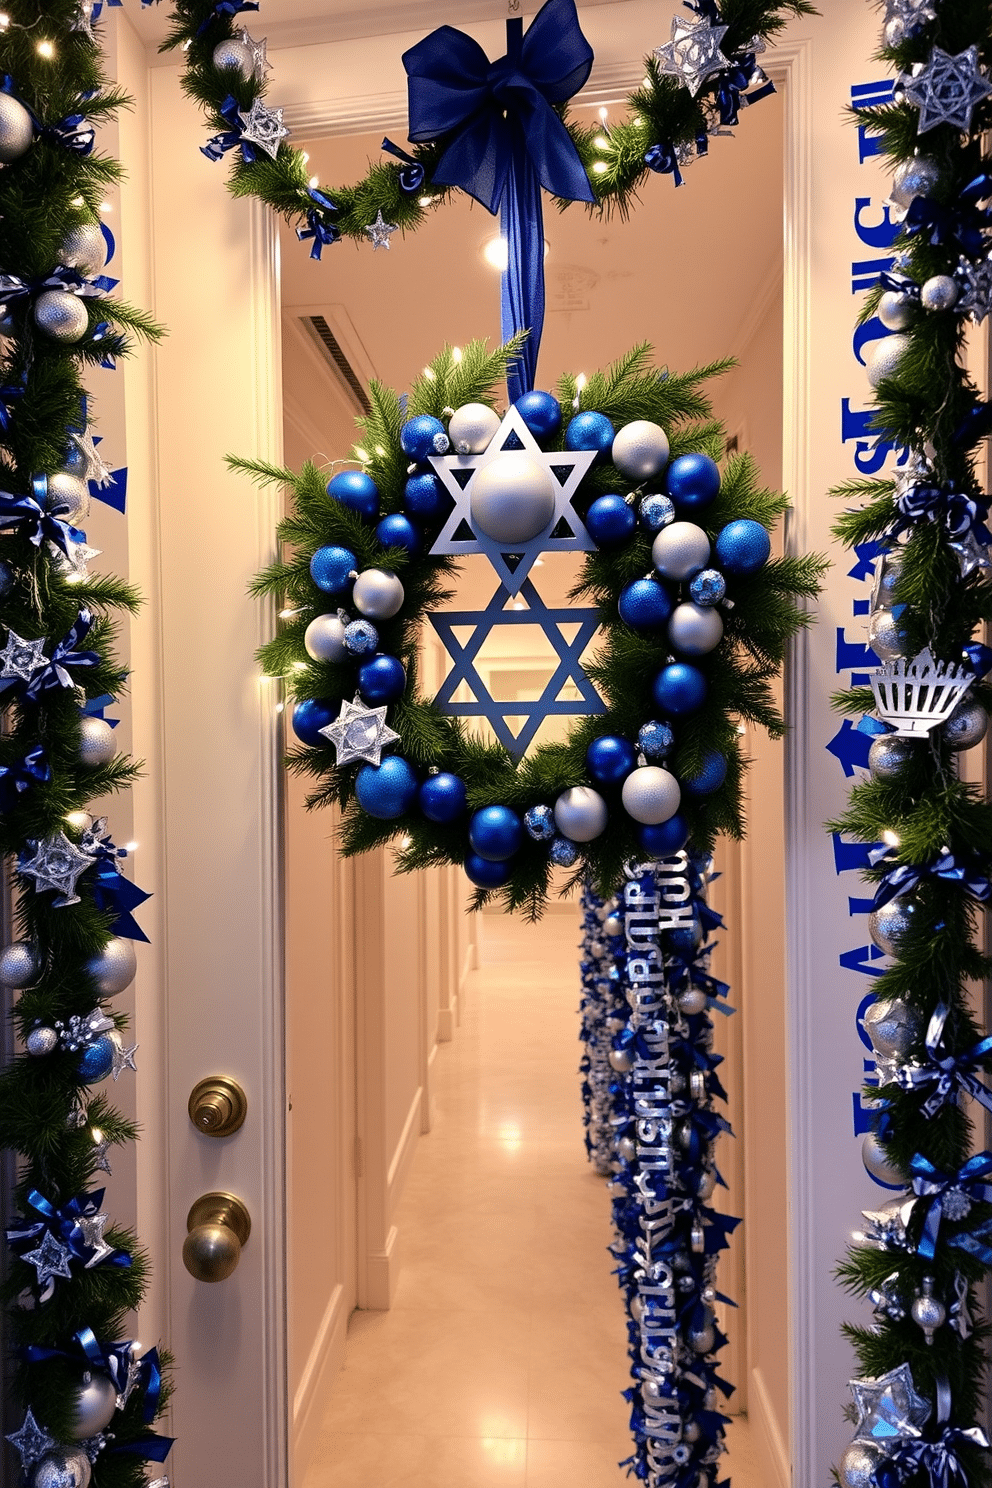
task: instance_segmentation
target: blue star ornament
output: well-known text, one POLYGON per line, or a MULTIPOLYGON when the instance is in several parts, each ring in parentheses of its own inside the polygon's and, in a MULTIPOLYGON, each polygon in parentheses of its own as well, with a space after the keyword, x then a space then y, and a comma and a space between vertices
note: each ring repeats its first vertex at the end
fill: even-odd
MULTIPOLYGON (((543 451, 515 406, 510 408, 482 454, 430 456, 429 462, 453 499, 454 508, 430 551, 435 555, 482 554, 487 557, 510 598, 519 592, 541 552, 592 551, 597 547, 572 504, 580 483, 596 459, 596 451, 543 451), (512 482, 520 473, 546 480, 548 499, 545 517, 537 531, 524 538, 503 538, 489 535, 479 526, 479 515, 483 486, 492 481, 482 474, 498 460, 512 482), (521 473, 512 468, 517 455, 521 473), (473 513, 473 494, 477 497, 473 513)), ((513 521, 513 491, 506 497, 506 509, 499 514, 513 521)))
POLYGON ((516 764, 520 761, 545 718, 551 715, 587 715, 605 713, 605 705, 582 667, 581 657, 596 633, 599 618, 596 610, 548 609, 530 580, 522 581, 519 591, 527 607, 505 609, 512 595, 502 583, 484 611, 432 614, 429 618, 454 663, 434 701, 440 712, 451 715, 484 718, 516 764), (493 698, 475 664, 486 639, 497 625, 540 625, 560 661, 538 700, 504 702, 493 698), (559 697, 562 689, 572 682, 581 696, 577 701, 559 697), (455 693, 463 683, 473 695, 475 701, 455 700, 455 693), (525 720, 515 735, 506 719, 511 717, 525 720), (463 642, 454 634, 456 628, 472 631, 463 642), (570 641, 561 630, 564 624, 576 631, 570 641))
POLYGON ((964 133, 970 133, 973 109, 992 92, 992 83, 981 69, 977 47, 973 46, 958 54, 952 55, 935 46, 928 62, 916 75, 904 79, 905 98, 919 109, 918 134, 923 134, 942 124, 952 125, 964 133))

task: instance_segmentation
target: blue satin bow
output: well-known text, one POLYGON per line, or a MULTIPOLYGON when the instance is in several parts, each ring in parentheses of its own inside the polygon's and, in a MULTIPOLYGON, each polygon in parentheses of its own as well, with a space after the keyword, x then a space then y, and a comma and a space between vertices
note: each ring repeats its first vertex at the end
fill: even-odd
POLYGON ((943 1036, 949 1009, 946 1004, 940 1004, 931 1017, 925 1041, 931 1063, 927 1065, 906 1064, 896 1072, 896 1081, 904 1090, 919 1091, 932 1087, 932 1092, 921 1109, 930 1118, 945 1104, 957 1099, 958 1090, 964 1090, 992 1113, 992 1094, 974 1072, 976 1066, 992 1058, 992 1034, 977 1042, 968 1050, 953 1053, 943 1049, 943 1036))
POLYGON ((902 1436, 891 1455, 875 1468, 874 1479, 879 1488, 899 1488, 922 1471, 927 1472, 930 1488, 952 1488, 955 1481, 966 1486, 970 1480, 957 1450, 966 1442, 977 1448, 988 1448, 988 1440, 980 1427, 962 1428, 946 1426, 940 1438, 934 1442, 924 1440, 918 1429, 907 1422, 902 1425, 902 1436))
POLYGON ((961 538, 974 529, 988 517, 989 505, 954 489, 953 484, 942 485, 920 482, 905 489, 895 501, 900 515, 886 536, 895 538, 922 519, 941 523, 951 537, 961 538))
POLYGON ((68 523, 45 511, 33 496, 16 496, 11 493, 0 491, 0 529, 23 527, 31 543, 38 547, 45 538, 52 542, 67 555, 70 543, 77 544, 85 541, 85 534, 68 523))
POLYGON ((507 20, 507 54, 492 64, 475 40, 450 26, 440 27, 402 55, 409 82, 409 138, 416 143, 441 140, 446 144, 432 180, 467 191, 493 214, 500 209, 501 228, 508 245, 508 265, 502 281, 501 314, 504 341, 525 329, 531 334, 508 372, 510 402, 533 388, 544 317, 544 250, 541 187, 562 199, 593 202, 595 197, 575 147, 555 107, 564 103, 587 82, 594 55, 579 26, 574 0, 547 0, 525 33, 521 18, 507 20))
POLYGON ((231 19, 240 12, 247 11, 257 11, 259 7, 258 0, 220 0, 213 9, 201 23, 196 32, 198 37, 203 35, 215 19, 223 17, 231 19))
POLYGON ((143 1392, 142 1420, 147 1426, 156 1416, 161 1395, 161 1367, 157 1349, 153 1348, 139 1358, 134 1358, 134 1341, 126 1340, 111 1344, 102 1344, 88 1326, 76 1331, 73 1338, 74 1350, 28 1344, 18 1351, 28 1362, 44 1362, 56 1358, 77 1360, 80 1351, 87 1363, 105 1373, 110 1379, 119 1397, 126 1397, 118 1408, 123 1409, 127 1399, 136 1388, 143 1392))
POLYGON ((66 668, 92 668, 100 663, 101 658, 97 652, 88 650, 82 651, 76 649, 85 638, 94 622, 89 610, 83 609, 79 613, 76 621, 64 638, 56 644, 45 666, 33 674, 25 689, 25 696, 35 703, 39 701, 44 693, 59 688, 73 688, 77 682, 66 668))
MULTIPOLYGON (((240 105, 232 95, 228 95, 220 107, 219 112, 229 126, 228 130, 211 137, 205 146, 200 147, 200 152, 213 161, 220 160, 225 152, 240 146, 244 163, 252 163, 257 157, 257 151, 251 143, 243 140, 243 127, 240 117, 240 105)), ((209 24, 210 17, 204 25, 209 24)))
POLYGON ((992 1203, 992 1183, 985 1181, 992 1178, 992 1153, 986 1152, 972 1156, 957 1173, 949 1175, 942 1173, 921 1154, 914 1155, 909 1164, 913 1190, 919 1200, 929 1201, 923 1231, 917 1248, 920 1255, 927 1259, 933 1259, 946 1199, 955 1192, 970 1204, 976 1202, 992 1203))
POLYGON ((307 194, 314 204, 306 213, 307 229, 297 228, 297 236, 300 241, 313 239, 310 255, 311 259, 320 260, 323 247, 331 245, 341 238, 340 228, 326 221, 326 215, 339 215, 339 209, 332 200, 316 188, 310 187, 307 194))
POLYGON ((992 194, 992 178, 984 174, 975 177, 959 194, 956 203, 947 208, 928 196, 915 197, 907 211, 904 226, 907 237, 924 236, 934 246, 949 243, 956 244, 967 258, 976 259, 984 255, 985 245, 984 233, 990 225, 990 212, 978 208, 978 203, 992 194))
POLYGON ((6 812, 11 810, 16 804, 18 797, 37 783, 45 783, 51 779, 52 772, 46 758, 44 749, 40 746, 36 746, 26 752, 20 760, 8 766, 0 766, 0 809, 6 812))
POLYGON ((683 185, 683 177, 679 168, 679 163, 676 148, 672 141, 655 143, 645 152, 644 160, 649 169, 656 173, 667 173, 673 175, 674 183, 676 187, 683 185))
MULTIPOLYGON (((930 865, 899 864, 887 870, 877 887, 872 906, 873 910, 880 908, 898 896, 910 892, 927 876, 960 883, 967 894, 982 903, 992 896, 992 882, 984 864, 960 862, 946 847, 930 865)), ((869 857, 873 867, 896 858, 895 849, 888 849, 883 853, 872 852, 869 857)))
POLYGON ((736 126, 739 122, 738 111, 741 106, 752 105, 775 92, 774 85, 757 65, 755 54, 751 52, 743 55, 730 67, 720 72, 717 78, 716 100, 720 113, 720 124, 726 126, 736 126), (741 96, 755 84, 759 85, 754 92, 745 97, 741 96))
MULTIPOLYGON (((36 1189, 27 1194, 27 1203, 41 1218, 36 1220, 29 1216, 15 1216, 5 1235, 9 1246, 18 1255, 35 1248, 36 1243, 47 1229, 68 1248, 72 1257, 89 1267, 96 1252, 85 1240, 78 1221, 82 1218, 90 1218, 98 1214, 105 1194, 105 1188, 76 1195, 58 1209, 36 1189)), ((101 1264, 111 1264, 127 1268, 131 1266, 131 1256, 125 1252, 116 1250, 102 1260, 101 1264)))
POLYGON ((92 152, 95 142, 95 128, 87 123, 87 116, 83 113, 74 113, 65 117, 56 124, 43 127, 40 132, 42 138, 60 145, 74 153, 85 156, 92 152))
POLYGON ((85 299, 104 295, 116 287, 119 281, 108 276, 100 275, 88 280, 75 269, 60 265, 47 275, 24 279, 19 276, 10 274, 0 274, 0 303, 8 304, 26 297, 34 297, 47 290, 60 289, 85 299))

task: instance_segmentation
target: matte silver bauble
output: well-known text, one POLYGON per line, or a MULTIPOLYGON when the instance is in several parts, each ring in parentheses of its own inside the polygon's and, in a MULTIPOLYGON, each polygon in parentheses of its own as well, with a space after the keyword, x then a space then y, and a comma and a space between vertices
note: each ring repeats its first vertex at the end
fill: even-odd
POLYGON ((617 1072, 622 1073, 629 1072, 633 1067, 635 1057, 629 1049, 610 1049, 608 1057, 610 1065, 617 1072))
POLYGON ((396 574, 382 569, 372 568, 359 573, 353 588, 353 605, 365 618, 382 620, 392 618, 399 612, 405 597, 402 583, 396 574))
POLYGON ((981 742, 987 732, 989 720, 988 713, 980 701, 966 697, 953 711, 941 729, 941 734, 951 750, 956 751, 970 748, 981 742))
POLYGON ((75 1409, 73 1422, 69 1429, 74 1440, 81 1440, 95 1436, 109 1425, 117 1408, 117 1389, 107 1374, 97 1371, 87 1371, 75 1392, 75 1409))
POLYGON ((678 810, 681 799, 681 791, 676 777, 663 767, 650 765, 636 768, 625 778, 622 789, 622 801, 624 809, 633 820, 643 824, 654 825, 670 820, 678 810))
POLYGON ((134 979, 137 969, 137 958, 133 941, 123 937, 112 937, 102 949, 86 963, 86 971, 95 979, 99 992, 105 996, 112 996, 124 991, 134 979))
POLYGON ((44 1455, 34 1466, 31 1480, 31 1488, 89 1488, 92 1477, 92 1469, 87 1455, 82 1448, 55 1448, 44 1455))
POLYGON ((924 1333, 927 1344, 932 1346, 934 1333, 947 1321, 947 1311, 941 1300, 934 1295, 935 1278, 928 1276, 923 1278, 921 1285, 921 1292, 914 1301, 911 1308, 911 1316, 924 1333))
POLYGON ((884 327, 891 332, 898 332, 908 330, 916 318, 916 308, 914 302, 909 296, 892 291, 886 291, 880 298, 877 314, 884 327))
POLYGON ((36 949, 30 942, 20 941, 6 945, 0 953, 0 984, 13 988, 23 988, 31 985, 39 976, 41 969, 41 961, 36 949))
POLYGON ((66 290, 46 290, 37 296, 34 304, 33 315, 37 327, 53 339, 65 343, 75 343, 85 335, 89 323, 85 301, 66 290))
POLYGON ((27 108, 9 94, 3 92, 0 96, 0 162, 9 163, 23 155, 31 145, 34 135, 33 122, 27 108))
POLYGON ((687 1340, 691 1349, 698 1354, 706 1354, 711 1352, 715 1345, 715 1330, 712 1323, 708 1323, 699 1327, 690 1327, 687 1334, 687 1340))
POLYGON ((692 1419, 683 1424, 682 1435, 684 1441, 693 1444, 699 1439, 701 1433, 701 1429, 698 1423, 692 1419))
POLYGON ((45 509, 74 523, 84 519, 89 512, 90 498, 87 483, 80 476, 64 470, 48 476, 45 509))
POLYGON ((617 1143, 617 1152, 619 1156, 627 1162, 633 1162, 636 1156, 636 1147, 633 1141, 628 1137, 621 1137, 617 1143))
POLYGON ((220 71, 230 71, 236 73, 242 80, 247 81, 253 77, 255 64, 252 51, 245 43, 232 36, 218 43, 212 54, 213 66, 220 71))
POLYGON ((643 1316, 644 1312, 644 1303, 638 1292, 630 1297, 629 1304, 629 1313, 634 1320, 639 1322, 643 1316))
POLYGON ((934 313, 949 310, 956 304, 960 292, 957 282, 950 275, 936 275, 923 282, 920 293, 920 302, 923 310, 934 313))
POLYGON ((890 608, 896 603, 895 589, 903 569, 905 554, 904 548, 897 548, 890 552, 880 555, 876 561, 877 566, 871 601, 873 609, 890 608))
POLYGON ((663 577, 679 582, 687 580, 706 567, 710 557, 710 542, 704 530, 691 522, 676 521, 663 528, 654 539, 652 547, 652 558, 655 568, 663 577))
POLYGON ((25 1046, 29 1055, 36 1058, 46 1057, 54 1052, 58 1046, 59 1037, 55 1029, 44 1025, 39 1025, 29 1031, 25 1039, 25 1046))
POLYGON ((864 1015, 864 1027, 876 1052, 885 1058, 906 1057, 914 1044, 918 1042, 923 1030, 923 1018, 920 1012, 900 997, 876 1001, 870 1005, 864 1015))
POLYGON ((611 914, 603 923, 603 928, 606 934, 610 936, 620 936, 623 932, 623 921, 619 915, 615 914, 611 914))
POLYGON ((574 842, 588 842, 601 835, 607 825, 608 809, 601 795, 590 787, 575 787, 561 793, 554 804, 554 816, 559 833, 574 842))
POLYGON ((668 623, 668 638, 673 648, 684 655, 697 656, 708 654, 719 644, 723 636, 723 623, 719 613, 714 607, 702 606, 686 601, 676 607, 668 623))
POLYGON ((716 1181, 715 1172, 711 1169, 704 1169, 697 1183, 696 1193, 699 1198, 704 1201, 708 1200, 715 1191, 716 1181))
POLYGON ((897 955, 899 945, 911 926, 917 906, 913 900, 897 897, 870 914, 868 920, 869 935, 876 946, 886 954, 897 955))
POLYGON ((345 622, 336 614, 328 613, 317 616, 308 625, 304 635, 304 646, 309 656, 315 661, 342 662, 348 655, 344 640, 345 622))
POLYGON ((645 420, 636 420, 621 427, 616 433, 612 447, 612 462, 621 473, 635 481, 645 481, 659 474, 667 465, 669 457, 669 442, 664 430, 658 424, 645 420))
POLYGON ((885 22, 882 33, 884 45, 888 48, 895 48, 902 44, 906 36, 906 30, 904 18, 899 15, 893 15, 885 22))
POLYGON ((449 422, 448 435, 451 448, 459 455, 481 454, 486 450, 500 426, 500 418, 496 412, 484 404, 475 402, 463 405, 452 414, 449 422))
POLYGON ((873 738, 869 749, 868 762, 872 780, 878 783, 887 783, 898 779, 913 757, 914 748, 911 740, 894 735, 880 735, 873 738))
POLYGON ((480 468, 472 478, 470 503, 473 525, 485 535, 500 543, 527 543, 549 525, 554 515, 556 496, 555 483, 550 471, 522 451, 503 452, 480 468))
POLYGON ((904 209, 908 209, 915 197, 931 195, 941 178, 937 161, 918 154, 900 164, 895 172, 890 196, 891 200, 904 209))
POLYGON ((67 267, 75 268, 85 277, 91 277, 97 274, 106 264, 107 244, 101 226, 94 222, 83 222, 68 231, 57 250, 58 262, 67 267))
POLYGON ((868 644, 882 662, 884 663, 908 656, 905 631, 891 609, 881 608, 874 611, 870 616, 868 626, 868 644))
POLYGON ((874 1131, 869 1131, 864 1138, 862 1146, 862 1156, 864 1167, 870 1175, 884 1185, 895 1187, 905 1183, 905 1174, 890 1162, 885 1146, 874 1131))
POLYGON ((874 1473, 883 1457, 882 1448, 872 1441, 858 1440, 849 1443, 840 1460, 839 1467, 840 1481, 844 1488, 876 1488, 874 1473))
POLYGON ((80 720, 80 734, 79 757, 82 765, 93 768, 111 763, 117 753, 113 729, 105 719, 84 715, 80 720))
POLYGON ((677 998, 679 1010, 688 1016, 696 1016, 706 1008, 708 999, 706 992, 696 987, 690 987, 677 998))
POLYGON ((903 358, 910 347, 910 338, 903 334, 895 334, 884 337, 874 343, 866 355, 866 366, 868 381, 873 389, 877 389, 883 380, 895 375, 903 358))

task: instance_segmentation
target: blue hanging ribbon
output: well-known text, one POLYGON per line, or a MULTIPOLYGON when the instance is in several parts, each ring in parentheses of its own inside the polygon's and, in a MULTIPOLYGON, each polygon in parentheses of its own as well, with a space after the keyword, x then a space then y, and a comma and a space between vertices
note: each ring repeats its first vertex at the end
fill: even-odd
POLYGON ((921 1154, 917 1153, 911 1160, 909 1166, 913 1190, 918 1200, 929 1201, 923 1231, 917 1248, 920 1255, 927 1259, 933 1259, 946 1199, 952 1193, 970 1202, 992 1202, 992 1183, 984 1181, 992 1177, 992 1152, 973 1155, 955 1174, 949 1175, 940 1172, 921 1154))
MULTIPOLYGON (((29 1216, 15 1216, 10 1227, 6 1229, 6 1239, 12 1251, 19 1255, 34 1248, 45 1231, 49 1231, 67 1247, 72 1257, 87 1265, 97 1252, 85 1240, 78 1221, 82 1218, 90 1218, 99 1213, 105 1193, 105 1188, 76 1195, 58 1209, 36 1189, 27 1194, 27 1204, 42 1217, 36 1220, 29 1216)), ((123 1251, 115 1250, 98 1264, 110 1264, 126 1268, 132 1266, 131 1256, 123 1251)))
POLYGON ((253 163, 257 157, 257 151, 252 143, 242 140, 243 128, 240 116, 240 105, 232 95, 228 95, 218 111, 228 124, 228 130, 212 137, 200 150, 207 158, 213 161, 220 160, 225 152, 240 146, 244 163, 253 163))
POLYGON ((964 1090, 992 1113, 992 1094, 974 1072, 976 1066, 992 1058, 992 1034, 977 1042, 968 1050, 952 1053, 943 1048, 943 1038, 949 1007, 941 1002, 931 1017, 926 1036, 925 1045, 931 1061, 928 1065, 906 1064, 897 1071, 896 1081, 902 1088, 912 1091, 932 1090, 921 1109, 930 1118, 945 1104, 956 1101, 959 1090, 964 1090))
POLYGON ((97 872, 92 882, 94 903, 99 910, 112 913, 115 917, 110 927, 111 935, 148 943, 148 938, 133 917, 132 911, 150 898, 151 894, 142 890, 120 872, 117 862, 119 850, 109 844, 100 846, 97 853, 97 872))
MULTIPOLYGON (((68 556, 69 545, 85 542, 85 534, 65 521, 47 512, 35 497, 14 495, 0 490, 0 530, 12 528, 22 528, 32 544, 39 547, 43 540, 51 541, 68 556)), ((47 490, 47 477, 43 478, 47 490)))
POLYGON ((435 183, 462 188, 494 214, 500 209, 501 229, 508 245, 508 267, 502 279, 501 316, 504 341, 525 329, 531 334, 507 372, 510 403, 534 387, 544 316, 544 247, 541 187, 562 199, 593 203, 595 198, 578 153, 555 107, 566 102, 587 82, 594 55, 579 26, 574 0, 547 0, 524 35, 522 18, 507 20, 507 54, 492 64, 476 41, 448 25, 437 29, 402 56, 409 83, 409 138, 416 143, 443 140, 446 146, 433 176, 435 183))
POLYGON ((987 1268, 992 1266, 992 1218, 988 1218, 971 1231, 961 1232, 949 1238, 948 1244, 979 1260, 987 1268))
POLYGON ((92 152, 95 142, 95 128, 87 122, 87 116, 83 113, 72 113, 53 125, 43 126, 40 131, 40 137, 51 143, 58 144, 72 152, 86 157, 92 152))
POLYGON ((326 221, 326 214, 338 215, 340 210, 332 200, 319 190, 311 187, 307 193, 315 205, 306 212, 307 229, 297 228, 297 236, 300 241, 313 239, 310 255, 311 259, 320 260, 323 247, 331 245, 341 239, 341 232, 337 226, 326 221))
POLYGON ((87 279, 74 268, 60 265, 46 275, 24 279, 19 276, 10 274, 0 274, 0 303, 7 305, 26 297, 33 298, 45 291, 52 289, 60 289, 84 299, 104 296, 116 287, 119 281, 108 276, 100 275, 87 279))
POLYGON ((197 29, 196 36, 201 37, 215 20, 224 17, 232 19, 242 11, 258 11, 259 7, 258 0, 220 0, 197 29))
MULTIPOLYGON (((968 895, 983 903, 992 896, 992 884, 985 864, 973 859, 970 864, 959 861, 946 847, 930 865, 899 864, 887 870, 877 887, 872 906, 873 910, 880 908, 898 896, 910 892, 927 876, 960 883, 968 895)), ((868 855, 873 867, 897 859, 896 851, 890 847, 883 852, 876 850, 868 855)))
POLYGON ((36 784, 51 780, 52 772, 46 758, 44 749, 39 745, 26 752, 20 760, 8 765, 0 765, 0 810, 8 812, 14 808, 20 796, 36 784))
POLYGON ((403 162, 398 172, 398 178, 401 190, 409 195, 415 194, 423 185, 425 178, 425 168, 414 157, 386 137, 382 142, 381 149, 391 154, 403 162))
POLYGON ((774 85, 757 65, 755 54, 750 52, 735 60, 731 67, 723 70, 716 76, 716 100, 720 115, 720 123, 724 126, 737 126, 739 107, 751 105, 775 92, 774 85), (758 85, 753 93, 743 96, 752 85, 758 85))
POLYGON ((12 420, 12 410, 11 405, 24 396, 26 388, 27 375, 24 371, 16 382, 0 386, 0 429, 4 433, 9 432, 12 420))
POLYGON ((897 294, 916 303, 920 301, 920 286, 917 281, 905 275, 895 275, 888 271, 883 271, 878 278, 883 289, 897 294))
POLYGON ((674 183, 676 187, 683 185, 683 177, 680 170, 676 148, 672 141, 655 143, 645 152, 644 160, 649 169, 656 173, 665 173, 673 175, 674 183))
POLYGON ((899 1488, 917 1475, 926 1471, 930 1488, 952 1488, 956 1482, 966 1488, 971 1480, 959 1455, 959 1448, 966 1443, 983 1450, 989 1446, 987 1437, 980 1427, 963 1428, 947 1426, 936 1441, 924 1440, 919 1430, 908 1422, 900 1422, 900 1438, 893 1451, 874 1471, 874 1480, 880 1488, 899 1488))

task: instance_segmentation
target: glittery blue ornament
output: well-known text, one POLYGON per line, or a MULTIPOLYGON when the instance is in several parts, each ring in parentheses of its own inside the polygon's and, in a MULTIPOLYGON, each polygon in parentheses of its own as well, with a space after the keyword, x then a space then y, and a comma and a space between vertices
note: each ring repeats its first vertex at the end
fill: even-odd
POLYGON ((586 518, 586 527, 596 543, 602 545, 618 544, 630 537, 636 526, 636 517, 634 511, 619 494, 606 494, 595 499, 589 507, 586 518))
POLYGON ((358 690, 363 702, 372 707, 397 701, 403 694, 406 684, 406 671, 397 657, 379 653, 360 666, 358 672, 358 690))
POLYGON ((472 816, 469 827, 469 839, 474 852, 484 859, 494 862, 504 862, 512 857, 519 849, 523 840, 523 824, 519 815, 508 807, 499 804, 478 809, 472 816))
POLYGON ((357 560, 354 553, 342 546, 322 546, 316 550, 310 562, 310 571, 312 579, 319 589, 329 594, 342 593, 348 586, 351 576, 357 569, 357 560))
POLYGON ((547 805, 539 805, 526 810, 524 817, 524 822, 528 835, 533 839, 539 841, 548 841, 555 836, 556 827, 552 808, 547 805))
POLYGON ((666 490, 680 512, 692 512, 700 510, 712 503, 718 493, 720 485, 720 471, 716 463, 706 454, 698 452, 680 456, 671 462, 666 473, 666 490))
POLYGON ((619 785, 635 766, 636 760, 635 752, 628 740, 618 736, 606 735, 593 740, 587 749, 586 763, 592 777, 600 784, 619 785))
POLYGON ((621 619, 634 630, 648 630, 662 627, 667 624, 672 612, 673 606, 671 597, 663 585, 652 578, 644 578, 633 581, 625 586, 619 597, 618 608, 621 619))
POLYGON ((439 516, 444 509, 447 498, 442 483, 432 472, 417 472, 407 478, 404 489, 404 504, 408 513, 414 517, 424 521, 430 521, 439 516))
POLYGON ((664 667, 655 678, 652 689, 655 702, 664 712, 677 717, 692 713, 701 707, 706 698, 707 684, 705 676, 699 669, 688 663, 678 662, 664 667))
POLYGON ((675 507, 669 497, 658 494, 651 494, 641 500, 639 513, 640 521, 643 527, 650 532, 656 532, 673 521, 675 517, 675 507))
POLYGON ((639 824, 635 829, 642 850, 651 857, 664 857, 679 851, 687 842, 689 834, 689 825, 681 814, 677 813, 661 824, 639 824))
POLYGON ((561 867, 572 867, 579 858, 579 849, 567 838, 560 836, 556 836, 549 845, 549 859, 555 865, 561 867))
POLYGON ((606 416, 600 413, 589 411, 576 414, 570 421, 566 429, 565 446, 570 451, 597 451, 597 463, 603 463, 609 460, 615 435, 614 426, 606 416))
POLYGON ((394 819, 409 810, 417 796, 418 784, 414 770, 406 760, 399 756, 390 756, 383 759, 379 767, 367 763, 359 769, 355 783, 355 793, 359 804, 369 815, 379 819, 394 819))
POLYGON ((726 582, 722 574, 714 569, 704 569, 692 579, 689 588, 692 601, 702 607, 711 607, 717 604, 724 598, 726 591, 726 582))
POLYGON ((103 1034, 81 1052, 76 1062, 76 1068, 83 1082, 87 1084, 95 1083, 106 1078, 113 1068, 115 1046, 109 1036, 103 1034))
POLYGON ((557 434, 561 426, 562 418, 561 405, 553 395, 545 391, 534 390, 524 394, 516 401, 515 405, 529 431, 539 440, 550 438, 557 434))
POLYGON ((694 775, 681 780, 682 787, 689 795, 698 796, 709 794, 718 789, 724 783, 727 773, 727 760, 721 751, 709 749, 704 752, 704 760, 701 769, 694 775))
POLYGON ((364 471, 343 471, 334 476, 327 484, 327 494, 367 520, 374 520, 379 513, 379 491, 373 479, 364 471))
POLYGON ((0 559, 0 597, 6 596, 11 590, 13 586, 15 578, 15 572, 12 566, 5 560, 0 559))
POLYGON ((761 524, 751 519, 738 519, 731 522, 720 531, 715 542, 715 556, 725 572, 733 574, 752 574, 761 569, 767 561, 771 550, 770 536, 761 524))
POLYGON ((417 415, 403 423, 400 433, 400 442, 402 450, 412 461, 424 461, 431 455, 444 455, 449 449, 448 436, 444 426, 438 419, 428 415, 417 415))
POLYGON ((689 925, 680 926, 665 932, 665 944, 667 949, 689 958, 701 942, 701 932, 698 920, 689 925))
POLYGON ((680 1143, 684 1156, 684 1160, 690 1165, 696 1165, 700 1161, 703 1151, 703 1139, 695 1124, 684 1128, 680 1143))
POLYGON ((458 820, 464 813, 466 808, 467 790, 461 778, 450 772, 439 772, 426 780, 420 788, 419 797, 420 808, 427 820, 444 824, 458 820))
POLYGON ((344 644, 350 654, 357 656, 370 655, 376 651, 379 642, 378 633, 375 627, 368 620, 358 620, 350 622, 345 628, 344 635, 344 644))
POLYGON ((638 735, 638 743, 641 750, 648 759, 657 760, 665 759, 674 745, 674 732, 667 723, 652 720, 641 726, 638 735))
POLYGON ((470 853, 464 862, 464 870, 471 882, 482 888, 496 888, 506 884, 512 873, 512 867, 510 863, 489 860, 476 853, 470 853))
POLYGON ((291 725, 296 736, 305 744, 317 747, 325 743, 318 730, 332 723, 337 715, 339 704, 331 700, 323 699, 306 699, 299 702, 294 706, 291 717, 291 725))
POLYGON ((400 513, 393 513, 381 519, 376 528, 376 538, 383 547, 398 547, 410 552, 415 551, 419 545, 419 534, 409 518, 400 513))

